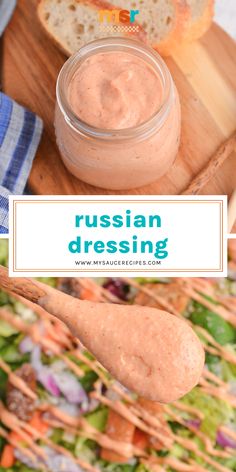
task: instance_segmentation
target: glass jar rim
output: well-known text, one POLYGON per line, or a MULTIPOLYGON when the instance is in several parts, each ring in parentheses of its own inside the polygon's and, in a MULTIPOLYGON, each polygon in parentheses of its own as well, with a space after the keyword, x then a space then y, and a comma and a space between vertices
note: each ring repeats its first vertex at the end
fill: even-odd
POLYGON ((71 56, 64 64, 58 76, 56 87, 56 93, 57 103, 67 123, 77 132, 91 138, 111 141, 145 137, 153 132, 156 128, 160 128, 165 121, 169 113, 171 107, 173 96, 173 81, 169 70, 164 61, 161 57, 154 49, 139 41, 134 39, 129 39, 122 37, 109 37, 92 41, 83 46, 80 50, 71 56), (110 51, 119 50, 124 50, 126 48, 128 52, 138 53, 142 59, 151 60, 152 64, 158 72, 163 85, 164 95, 162 103, 158 110, 146 121, 136 126, 118 130, 98 128, 88 124, 80 119, 74 112, 68 101, 65 91, 66 80, 68 75, 76 70, 78 63, 84 60, 94 54, 110 51))

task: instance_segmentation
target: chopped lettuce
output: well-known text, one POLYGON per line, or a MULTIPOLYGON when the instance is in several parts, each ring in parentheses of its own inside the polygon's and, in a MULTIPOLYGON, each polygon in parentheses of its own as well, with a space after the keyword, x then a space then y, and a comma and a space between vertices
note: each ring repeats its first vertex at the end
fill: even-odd
POLYGON ((135 468, 135 472, 149 472, 149 469, 147 468, 148 467, 142 464, 140 464, 135 468))
POLYGON ((50 286, 54 288, 57 286, 57 279, 54 277, 38 277, 37 280, 50 286))
MULTIPOLYGON (((99 461, 99 467, 102 472, 135 472, 137 471, 136 464, 132 464, 124 463, 126 464, 114 463, 108 463, 104 461, 99 461)), ((147 470, 146 468, 142 468, 138 470, 142 472, 146 472, 147 470)))
POLYGON ((97 456, 96 452, 97 446, 95 442, 90 440, 88 440, 85 438, 80 437, 76 439, 75 450, 75 456, 86 461, 87 461, 92 464, 96 461, 97 456))
POLYGON ((60 444, 61 441, 63 437, 63 429, 59 428, 54 428, 52 434, 50 436, 50 440, 54 442, 56 444, 60 444))
POLYGON ((5 240, 1 239, 0 250, 0 264, 4 266, 7 266, 8 264, 8 240, 5 240))
POLYGON ((236 382, 236 365, 227 362, 223 359, 221 362, 222 368, 222 378, 225 382, 229 382, 232 381, 236 382))
POLYGON ((211 369, 215 367, 214 366, 219 364, 220 360, 220 357, 213 355, 207 352, 205 354, 205 359, 206 363, 210 370, 213 370, 211 369))
POLYGON ((79 366, 84 373, 92 371, 91 370, 91 368, 89 366, 79 359, 74 355, 70 353, 65 355, 72 361, 79 366))
POLYGON ((228 278, 226 278, 220 279, 219 292, 223 294, 236 296, 236 281, 232 279, 231 281, 230 278, 230 273, 229 271, 228 278))
POLYGON ((6 393, 7 383, 8 377, 6 373, 1 369, 0 370, 0 399, 3 400, 5 399, 6 393))
MULTIPOLYGON (((220 377, 223 381, 228 382, 232 382, 236 384, 236 365, 228 362, 223 359, 219 359, 218 363, 214 363, 210 365, 210 370, 216 375, 220 377)), ((226 347, 230 350, 230 345, 226 347)))
POLYGON ((0 307, 3 306, 5 306, 6 308, 6 306, 9 302, 10 297, 9 296, 8 294, 1 290, 0 291, 0 307))
POLYGON ((224 461, 219 461, 226 467, 228 467, 228 469, 233 471, 235 472, 236 470, 236 457, 231 457, 233 458, 227 459, 223 462, 224 461))
POLYGON ((2 437, 0 435, 0 455, 6 443, 6 440, 2 437))
POLYGON ((173 445, 170 452, 170 455, 173 456, 178 459, 181 459, 186 457, 186 455, 188 455, 187 451, 183 447, 176 443, 176 444, 173 445))
POLYGON ((23 364, 27 362, 29 362, 30 357, 29 354, 20 354, 16 346, 12 345, 7 345, 0 349, 0 357, 7 363, 11 364, 11 368, 14 370, 21 366, 23 364))
POLYGON ((21 317, 24 321, 31 323, 35 322, 37 320, 37 316, 36 315, 31 309, 27 307, 22 303, 16 300, 14 300, 12 299, 13 308, 15 313, 21 317))
POLYGON ((162 277, 158 278, 149 277, 151 278, 145 277, 138 277, 134 280, 136 280, 136 282, 142 285, 144 285, 149 283, 153 284, 162 283, 169 283, 170 279, 162 277))
MULTIPOLYGON (((11 468, 0 467, 0 472, 14 472, 19 471, 19 469, 15 469, 14 467, 14 470, 11 468)), ((25 472, 23 470, 22 468, 22 472, 25 472)))
POLYGON ((3 346, 0 351, 0 355, 3 360, 8 363, 14 363, 19 361, 22 357, 18 350, 14 345, 8 344, 4 346, 3 346))
POLYGON ((93 371, 90 370, 90 371, 85 374, 81 379, 80 377, 80 383, 86 392, 88 393, 93 390, 93 386, 97 379, 98 379, 98 375, 93 371))
POLYGON ((0 337, 0 349, 4 346, 6 345, 7 341, 5 337, 1 336, 0 337))
POLYGON ((17 332, 8 325, 2 324, 0 319, 0 331, 5 334, 5 337, 0 335, 0 356, 5 362, 10 364, 12 371, 19 367, 23 364, 29 361, 29 354, 22 354, 19 350, 19 344, 22 338, 22 334, 17 334, 17 332))
POLYGON ((102 406, 102 407, 97 408, 97 410, 87 415, 86 416, 87 421, 95 428, 99 431, 102 432, 105 430, 106 422, 107 424, 108 412, 108 408, 102 406))
POLYGON ((217 342, 223 345, 230 343, 234 343, 236 340, 236 330, 231 324, 227 322, 221 317, 215 313, 209 310, 199 303, 194 301, 193 304, 193 310, 190 315, 190 319, 193 323, 202 327, 206 329, 214 338, 217 342))
POLYGON ((35 469, 30 468, 25 465, 20 463, 16 463, 13 469, 11 468, 1 468, 0 466, 0 472, 36 472, 35 469))
POLYGON ((234 419, 234 410, 228 403, 216 398, 212 397, 209 400, 209 396, 200 390, 200 388, 196 387, 182 399, 182 402, 199 409, 205 416, 202 422, 200 427, 201 431, 205 433, 215 442, 217 431, 220 425, 228 423, 234 419))
POLYGON ((0 336, 5 337, 7 337, 6 338, 15 334, 19 332, 11 325, 4 321, 5 320, 0 319, 0 336))

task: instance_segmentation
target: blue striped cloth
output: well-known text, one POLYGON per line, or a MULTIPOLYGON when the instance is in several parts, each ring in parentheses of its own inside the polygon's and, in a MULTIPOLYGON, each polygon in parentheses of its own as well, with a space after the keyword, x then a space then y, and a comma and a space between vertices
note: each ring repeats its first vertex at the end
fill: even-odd
POLYGON ((35 154, 38 147, 42 132, 43 125, 42 120, 33 113, 24 108, 2 93, 0 93, 0 234, 4 234, 8 233, 8 196, 11 194, 23 194, 35 154))

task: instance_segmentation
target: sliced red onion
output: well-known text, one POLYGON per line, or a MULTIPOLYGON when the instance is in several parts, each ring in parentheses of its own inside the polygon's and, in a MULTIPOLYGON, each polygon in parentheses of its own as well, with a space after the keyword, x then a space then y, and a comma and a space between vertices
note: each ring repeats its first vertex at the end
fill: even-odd
POLYGON ((68 415, 73 417, 77 419, 80 414, 80 410, 78 406, 74 404, 68 403, 64 398, 60 398, 58 405, 57 403, 57 408, 68 415))
POLYGON ((55 372, 53 375, 57 385, 61 392, 67 400, 69 402, 73 404, 80 404, 87 403, 88 399, 86 394, 83 388, 80 384, 79 382, 74 375, 69 372, 65 371, 61 371, 63 372, 55 372))
POLYGON ((80 410, 81 414, 92 412, 99 406, 99 400, 95 399, 96 398, 92 398, 87 402, 83 402, 80 406, 80 410))
POLYGON ((32 340, 29 336, 27 336, 20 342, 19 347, 19 349, 22 354, 24 354, 32 352, 33 348, 34 348, 34 344, 32 340))
POLYGON ((41 350, 39 346, 37 345, 35 345, 33 351, 32 349, 31 358, 31 363, 33 367, 36 371, 36 372, 40 369, 42 368, 41 357, 41 350))
POLYGON ((14 449, 14 455, 17 460, 29 468, 33 470, 40 470, 44 464, 42 464, 41 460, 37 458, 36 461, 31 460, 28 456, 23 453, 22 450, 16 449, 14 449))
POLYGON ((60 396, 60 391, 57 385, 53 375, 51 371, 50 367, 46 366, 43 365, 41 361, 41 350, 39 346, 34 346, 34 347, 31 354, 31 363, 36 373, 37 380, 42 384, 49 393, 56 397, 60 396))
POLYGON ((60 389, 59 389, 55 379, 50 370, 50 368, 46 367, 43 366, 40 371, 38 369, 37 374, 37 380, 44 386, 46 390, 54 396, 59 397, 60 395, 60 389))
POLYGON ((47 457, 46 464, 49 470, 53 472, 83 472, 83 469, 77 464, 76 463, 72 458, 65 456, 46 446, 42 447, 46 453, 47 457))
POLYGON ((192 419, 190 420, 186 420, 186 425, 191 427, 197 430, 200 428, 201 424, 201 420, 199 419, 192 419))
POLYGON ((46 454, 46 459, 42 463, 42 459, 37 458, 36 462, 34 462, 17 449, 16 448, 14 452, 16 457, 20 462, 33 470, 41 470, 46 465, 47 469, 53 472, 83 472, 83 470, 73 459, 62 454, 53 449, 43 445, 42 449, 46 454))
POLYGON ((41 361, 41 350, 39 346, 35 346, 32 352, 31 357, 31 361, 32 365, 36 372, 37 380, 46 388, 48 392, 57 397, 62 393, 68 402, 74 404, 79 405, 83 405, 83 409, 88 409, 88 398, 83 388, 75 376, 70 372, 64 370, 64 363, 56 362, 55 365, 48 366, 44 366, 41 361))
POLYGON ((236 449, 236 441, 228 436, 223 432, 218 430, 216 440, 217 444, 221 446, 223 448, 229 447, 230 448, 236 449))
POLYGON ((122 300, 127 301, 128 299, 128 295, 127 286, 124 282, 119 279, 110 278, 104 283, 103 287, 107 289, 109 292, 122 300))

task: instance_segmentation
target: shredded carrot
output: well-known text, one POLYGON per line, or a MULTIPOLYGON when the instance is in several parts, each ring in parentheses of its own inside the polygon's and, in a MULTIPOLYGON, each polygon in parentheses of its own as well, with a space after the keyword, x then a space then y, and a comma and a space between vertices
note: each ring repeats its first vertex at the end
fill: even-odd
POLYGON ((9 468, 13 466, 15 462, 14 451, 14 449, 12 445, 8 444, 6 446, 5 444, 2 454, 0 464, 1 467, 5 468, 9 468))
POLYGON ((93 292, 92 289, 82 287, 80 294, 80 298, 83 300, 92 301, 98 301, 98 297, 97 297, 96 293, 93 292))
MULTIPOLYGON (((108 420, 106 427, 106 434, 112 439, 116 441, 122 441, 129 444, 132 444, 135 427, 132 423, 126 420, 113 410, 109 410, 108 420)), ((102 448, 101 454, 101 458, 110 462, 116 462, 123 463, 127 462, 127 457, 123 456, 112 451, 104 448, 102 448)))
POLYGON ((9 439, 13 440, 11 441, 22 442, 20 443, 24 442, 23 438, 18 433, 14 431, 13 431, 9 433, 9 439))
POLYGON ((133 440, 133 445, 142 450, 145 450, 149 445, 149 439, 147 434, 137 428, 136 428, 134 433, 133 440))
POLYGON ((44 434, 48 431, 49 427, 49 426, 42 418, 42 416, 40 412, 39 411, 35 411, 30 421, 29 420, 29 425, 35 429, 39 432, 43 434, 44 434))

